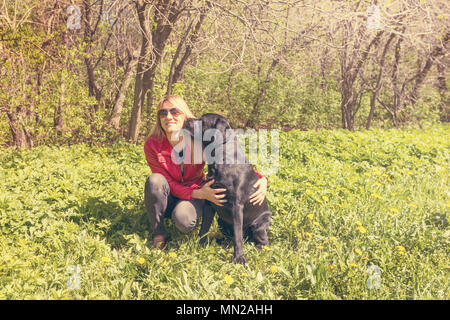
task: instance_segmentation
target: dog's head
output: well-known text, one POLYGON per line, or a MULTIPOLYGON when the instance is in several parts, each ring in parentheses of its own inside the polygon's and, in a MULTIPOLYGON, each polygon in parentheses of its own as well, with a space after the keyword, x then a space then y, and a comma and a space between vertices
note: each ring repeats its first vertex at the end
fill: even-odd
MULTIPOLYGON (((209 113, 200 117, 200 119, 186 119, 183 126, 184 134, 188 134, 193 139, 194 143, 198 143, 202 145, 203 149, 203 159, 209 164, 221 164, 225 163, 229 164, 234 163, 234 160, 236 151, 234 146, 235 140, 235 135, 233 130, 226 119, 226 118, 217 114, 209 113), (231 142, 233 146, 230 145, 231 142)), ((239 161, 245 161, 245 156, 241 156, 239 161)), ((243 154, 241 151, 239 154, 243 154)))
POLYGON ((195 141, 202 141, 204 146, 208 145, 212 142, 216 141, 220 143, 226 143, 231 137, 232 133, 232 129, 225 117, 217 114, 212 113, 208 113, 203 115, 198 119, 192 118, 186 119, 184 123, 183 128, 195 141), (216 140, 221 140, 220 142, 216 140))

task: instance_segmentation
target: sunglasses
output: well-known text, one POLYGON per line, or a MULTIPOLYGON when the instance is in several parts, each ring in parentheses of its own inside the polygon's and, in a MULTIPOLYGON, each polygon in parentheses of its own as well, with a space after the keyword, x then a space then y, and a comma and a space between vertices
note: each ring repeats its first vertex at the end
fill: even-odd
POLYGON ((157 114, 161 117, 162 116, 166 117, 167 116, 169 112, 174 116, 179 116, 181 113, 181 111, 176 108, 173 108, 169 109, 163 109, 159 110, 157 114))

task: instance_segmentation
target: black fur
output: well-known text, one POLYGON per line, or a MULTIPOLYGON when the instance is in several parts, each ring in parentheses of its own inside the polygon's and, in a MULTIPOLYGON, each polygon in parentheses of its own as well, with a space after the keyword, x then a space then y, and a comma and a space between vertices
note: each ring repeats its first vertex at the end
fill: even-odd
MULTIPOLYGON (((257 190, 253 186, 258 179, 258 175, 254 171, 252 166, 245 157, 234 134, 225 135, 230 132, 231 128, 225 118, 216 114, 209 113, 204 115, 199 119, 187 119, 184 124, 184 128, 194 137, 194 121, 200 120, 202 125, 202 133, 209 129, 218 129, 222 135, 223 141, 224 164, 208 163, 208 172, 207 181, 214 179, 215 181, 211 188, 225 188, 227 201, 222 207, 208 201, 204 212, 200 232, 201 244, 206 240, 205 235, 208 231, 214 218, 215 210, 219 216, 218 223, 221 230, 224 235, 233 236, 234 244, 234 259, 235 263, 245 264, 246 260, 243 251, 243 241, 244 237, 248 237, 259 248, 269 244, 267 234, 268 228, 271 223, 271 212, 268 207, 266 198, 261 205, 254 205, 250 203, 249 196, 257 190), (227 147, 230 150, 235 150, 235 160, 237 155, 241 155, 245 161, 242 163, 226 163, 226 157, 227 147), (230 144, 235 144, 232 149, 230 144)), ((215 140, 211 141, 202 141, 204 149, 215 140)))

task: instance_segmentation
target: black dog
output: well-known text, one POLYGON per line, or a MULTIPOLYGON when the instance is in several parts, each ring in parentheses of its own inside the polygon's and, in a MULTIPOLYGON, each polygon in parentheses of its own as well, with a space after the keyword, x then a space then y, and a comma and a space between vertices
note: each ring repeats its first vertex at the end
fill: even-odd
POLYGON ((249 196, 257 190, 253 186, 259 178, 240 147, 236 136, 225 118, 216 114, 209 113, 204 115, 199 119, 186 119, 183 129, 187 130, 194 140, 199 138, 194 135, 194 121, 201 121, 202 132, 201 137, 204 150, 213 143, 215 147, 213 152, 215 157, 223 153, 223 162, 208 161, 208 172, 207 181, 214 179, 213 188, 225 188, 227 201, 222 207, 207 201, 207 207, 204 211, 199 235, 202 243, 206 240, 205 235, 208 231, 214 218, 215 210, 219 216, 218 223, 223 235, 233 235, 234 243, 234 259, 235 263, 245 264, 246 260, 243 253, 243 239, 245 235, 260 248, 268 243, 267 231, 270 224, 271 214, 265 198, 261 205, 254 205, 250 203, 249 196), (216 129, 217 135, 209 141, 204 141, 204 133, 209 129, 216 129))

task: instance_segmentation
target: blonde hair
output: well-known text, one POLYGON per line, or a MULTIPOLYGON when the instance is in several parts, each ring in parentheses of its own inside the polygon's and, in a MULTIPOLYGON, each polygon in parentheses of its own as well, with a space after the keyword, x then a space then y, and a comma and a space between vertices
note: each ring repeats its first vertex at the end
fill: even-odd
MULTIPOLYGON (((156 112, 163 108, 164 103, 170 103, 174 107, 181 111, 187 118, 195 118, 184 99, 179 96, 174 95, 170 95, 162 98, 160 100, 157 107, 156 112)), ((161 125, 161 121, 159 116, 156 116, 156 121, 147 139, 151 137, 155 137, 159 139, 166 137, 166 134, 161 125)))

